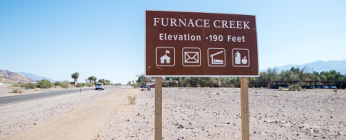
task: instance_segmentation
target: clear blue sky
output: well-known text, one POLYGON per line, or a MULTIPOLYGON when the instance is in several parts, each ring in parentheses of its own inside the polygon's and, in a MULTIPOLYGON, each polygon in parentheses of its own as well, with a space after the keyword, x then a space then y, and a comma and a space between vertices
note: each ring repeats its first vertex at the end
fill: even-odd
POLYGON ((0 69, 18 72, 25 72, 47 77, 56 80, 72 80, 70 75, 74 72, 80 72, 80 82, 92 75, 98 78, 105 78, 115 82, 127 83, 127 81, 136 79, 136 74, 144 74, 145 20, 145 10, 161 10, 184 11, 256 15, 259 56, 260 69, 289 64, 301 64, 318 60, 341 60, 346 59, 346 1, 342 0, 337 1, 333 0, 327 1, 312 0, 296 1, 244 1, 226 0, 222 1, 200 0, 185 0, 135 1, 129 0, 125 1, 115 0, 106 1, 102 0, 96 1, 77 0, 41 1, 12 1, 1 0, 0 5, 0 69))

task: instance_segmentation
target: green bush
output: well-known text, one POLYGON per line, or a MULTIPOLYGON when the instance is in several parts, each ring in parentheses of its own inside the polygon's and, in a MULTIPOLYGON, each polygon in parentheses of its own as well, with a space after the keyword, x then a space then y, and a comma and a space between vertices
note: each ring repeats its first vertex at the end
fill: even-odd
POLYGON ((90 87, 96 86, 93 84, 95 83, 86 83, 85 86, 90 87))
POLYGON ((55 86, 56 88, 55 83, 50 83, 52 88, 53 86, 55 89, 55 86))
POLYGON ((113 85, 118 86, 122 85, 120 84, 122 83, 116 83, 113 85))
POLYGON ((76 87, 82 87, 86 86, 86 83, 77 83, 76 87))
POLYGON ((279 91, 283 91, 283 87, 279 87, 279 91))
POLYGON ((38 87, 41 88, 48 88, 52 87, 52 83, 48 80, 44 79, 42 81, 41 79, 38 83, 38 87))
POLYGON ((61 87, 66 89, 69 88, 70 84, 70 82, 66 81, 62 82, 60 85, 61 87))
POLYGON ((28 84, 24 84, 24 88, 27 89, 33 89, 37 88, 37 84, 33 83, 26 83, 28 84))
POLYGON ((76 87, 82 87, 82 84, 81 83, 77 83, 76 87))
MULTIPOLYGON (((132 86, 135 88, 139 88, 140 86, 140 84, 139 83, 136 83, 131 85, 132 86)), ((164 85, 164 81, 163 83, 162 87, 164 85)), ((166 86, 167 86, 167 85, 166 84, 166 86)))
POLYGON ((14 83, 16 84, 12 84, 11 87, 23 87, 25 85, 20 83, 14 83))
POLYGON ((289 86, 289 90, 292 91, 296 91, 294 90, 301 91, 302 89, 302 87, 298 84, 293 85, 289 86))
POLYGON ((56 86, 60 86, 61 84, 62 83, 58 81, 53 84, 56 86))

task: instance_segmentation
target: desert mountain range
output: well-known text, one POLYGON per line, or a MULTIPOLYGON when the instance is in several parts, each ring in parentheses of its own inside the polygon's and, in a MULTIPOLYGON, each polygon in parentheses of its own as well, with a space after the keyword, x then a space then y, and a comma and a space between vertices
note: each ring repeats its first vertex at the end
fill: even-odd
POLYGON ((29 78, 35 81, 39 81, 43 79, 49 80, 50 82, 54 82, 56 81, 49 78, 41 76, 35 75, 30 73, 20 72, 16 72, 21 75, 29 78))
MULTIPOLYGON (((314 62, 311 62, 299 65, 294 64, 290 64, 282 66, 274 67, 277 68, 279 71, 284 70, 288 70, 292 67, 297 67, 302 68, 306 66, 309 70, 310 69, 314 68, 314 71, 320 72, 325 71, 335 70, 335 71, 339 72, 344 75, 345 73, 346 75, 346 59, 344 60, 337 60, 323 61, 319 60, 314 62)), ((262 71, 266 71, 267 69, 268 68, 261 70, 262 71)))
POLYGON ((35 81, 27 77, 21 75, 17 73, 6 70, 0 70, 0 82, 12 83, 15 82, 23 82, 27 83, 31 82, 35 82, 35 81))

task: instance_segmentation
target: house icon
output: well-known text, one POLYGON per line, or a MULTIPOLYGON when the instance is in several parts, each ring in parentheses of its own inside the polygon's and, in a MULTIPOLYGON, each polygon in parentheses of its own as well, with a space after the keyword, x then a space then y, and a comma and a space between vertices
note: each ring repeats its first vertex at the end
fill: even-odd
POLYGON ((170 64, 168 63, 170 63, 170 59, 172 59, 166 54, 169 54, 171 52, 168 50, 167 49, 165 55, 161 56, 160 59, 160 63, 163 64, 164 64, 166 60, 166 63, 170 64))

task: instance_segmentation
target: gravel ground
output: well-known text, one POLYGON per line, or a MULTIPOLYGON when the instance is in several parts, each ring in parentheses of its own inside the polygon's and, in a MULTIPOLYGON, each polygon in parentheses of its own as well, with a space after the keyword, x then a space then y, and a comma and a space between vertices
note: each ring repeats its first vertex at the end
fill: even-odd
POLYGON ((6 139, 7 136, 15 134, 15 133, 39 124, 54 117, 67 112, 75 108, 89 103, 93 101, 101 98, 115 91, 120 90, 115 88, 108 88, 105 90, 97 90, 99 91, 91 90, 80 93, 74 93, 50 98, 35 100, 37 101, 32 101, 10 105, 0 107, 0 139, 6 139))
MULTIPOLYGON (((346 139, 346 120, 345 116, 346 108, 346 92, 341 90, 334 92, 330 90, 317 89, 298 92, 294 91, 282 91, 263 89, 249 89, 250 129, 250 139, 346 139)), ((195 89, 163 88, 163 139, 241 139, 240 93, 240 89, 217 89, 197 88, 195 89)), ((136 105, 125 105, 114 115, 106 126, 102 129, 100 139, 141 139, 145 140, 150 139, 154 139, 154 90, 150 91, 136 91, 137 96, 136 105)))

